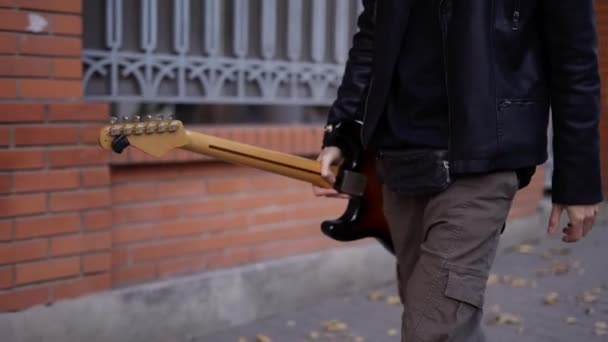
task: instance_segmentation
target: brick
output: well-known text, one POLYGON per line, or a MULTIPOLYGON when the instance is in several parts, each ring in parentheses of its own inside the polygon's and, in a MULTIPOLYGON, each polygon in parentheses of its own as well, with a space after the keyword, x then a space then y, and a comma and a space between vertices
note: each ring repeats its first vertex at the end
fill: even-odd
POLYGON ((112 213, 110 209, 106 210, 88 212, 82 214, 83 228, 87 231, 94 231, 106 229, 112 227, 112 213))
POLYGON ((183 202, 180 207, 180 215, 187 217, 197 217, 203 215, 219 213, 226 211, 228 203, 225 198, 208 198, 203 200, 188 202, 183 202))
POLYGON ((129 250, 126 248, 113 248, 112 251, 111 259, 112 267, 116 268, 117 267, 121 266, 126 265, 129 263, 129 250))
POLYGON ((14 150, 0 150, 0 169, 5 170, 31 169, 40 168, 44 165, 44 150, 30 150, 16 149, 14 150))
POLYGON ((82 17, 78 15, 52 15, 52 30, 54 34, 77 35, 81 35, 83 27, 82 21, 82 17))
POLYGON ((65 237, 59 237, 51 239, 51 256, 63 256, 77 254, 85 252, 90 252, 110 249, 112 244, 111 235, 108 231, 108 233, 102 233, 83 235, 76 235, 65 237))
POLYGON ((81 79, 83 71, 82 61, 79 59, 55 59, 51 61, 52 71, 52 76, 56 78, 81 79))
POLYGON ((55 80, 33 79, 24 79, 20 81, 19 93, 22 98, 42 99, 73 98, 77 98, 82 96, 82 82, 79 80, 55 80))
POLYGON ((17 39, 17 35, 13 33, 1 33, 0 31, 0 54, 13 54, 17 53, 18 49, 17 44, 18 40, 17 39))
POLYGON ((199 180, 195 181, 185 181, 181 182, 161 183, 158 184, 158 188, 159 196, 163 199, 183 198, 190 197, 196 197, 204 195, 206 192, 206 184, 199 180))
POLYGON ((16 0, 0 0, 0 7, 15 7, 16 5, 16 0))
POLYGON ((12 287, 13 285, 13 267, 7 267, 3 268, 0 268, 0 290, 3 289, 7 289, 12 287))
POLYGON ((82 11, 82 0, 63 0, 59 1, 39 0, 17 0, 18 6, 22 8, 31 9, 41 10, 53 12, 60 12, 80 14, 82 11))
POLYGON ((42 122, 44 118, 45 106, 40 104, 10 103, 0 103, 0 123, 34 122, 42 122))
POLYGON ((110 169, 107 167, 103 167, 101 168, 85 169, 81 171, 81 185, 84 187, 97 187, 110 185, 110 169))
POLYGON ((16 266, 16 284, 19 285, 29 284, 44 281, 53 280, 71 277, 78 275, 80 272, 80 258, 68 258, 66 259, 58 259, 26 264, 20 264, 16 266))
POLYGON ((17 82, 16 80, 6 79, 0 79, 0 98, 16 98, 17 96, 17 82))
POLYGON ((66 193, 52 193, 50 196, 50 210, 54 212, 68 211, 97 208, 109 206, 111 202, 109 191, 105 190, 93 190, 91 191, 65 192, 66 193))
POLYGON ((193 257, 184 259, 170 260, 160 262, 158 266, 158 271, 159 277, 166 277, 170 276, 186 274, 190 274, 204 270, 208 267, 207 259, 203 256, 197 256, 193 257))
POLYGON ((33 125, 29 125, 27 126, 19 126, 14 128, 14 138, 16 146, 41 145, 45 145, 75 144, 79 142, 80 131, 78 127, 72 126, 33 125))
POLYGON ((111 267, 111 253, 102 253, 98 254, 84 255, 82 262, 85 274, 97 273, 102 272, 109 271, 111 267))
POLYGON ((123 208, 115 208, 113 212, 113 222, 116 224, 120 224, 162 220, 173 219, 177 218, 179 214, 179 205, 171 203, 142 206, 135 206, 123 208))
POLYGON ((44 58, 40 58, 20 56, 0 56, 0 76, 5 77, 47 77, 51 76, 51 60, 44 58))
POLYGON ((4 194, 9 193, 12 191, 12 184, 13 174, 0 174, 0 194, 4 194))
POLYGON ((93 144, 97 146, 99 141, 100 133, 101 129, 100 125, 96 125, 92 126, 88 126, 80 127, 80 141, 85 144, 93 144))
POLYGON ((38 305, 43 305, 48 303, 49 295, 49 291, 48 287, 37 287, 35 288, 22 289, 0 294, 0 312, 16 312, 38 305))
POLYGON ((222 231, 226 231, 247 226, 247 215, 231 215, 229 214, 220 216, 195 220, 172 222, 159 226, 160 235, 164 238, 195 234, 206 232, 222 231))
POLYGON ((84 121, 103 122, 108 122, 110 117, 110 110, 108 104, 84 103, 63 103, 59 104, 49 104, 49 120, 54 121, 67 121, 80 122, 84 121))
POLYGON ((232 251, 228 253, 224 253, 212 255, 207 258, 207 270, 233 267, 239 265, 245 264, 253 261, 253 251, 249 248, 245 249, 241 249, 232 251))
POLYGON ((157 238, 159 234, 156 225, 148 225, 146 226, 130 227, 114 229, 112 232, 113 236, 112 238, 113 243, 117 245, 152 240, 157 238))
POLYGON ((46 212, 47 208, 47 201, 46 194, 33 194, 29 195, 13 195, 9 197, 0 197, 0 217, 7 217, 24 215, 37 214, 46 212))
MULTIPOLYGON (((33 32, 30 28, 30 21, 29 17, 32 13, 21 11, 5 9, 0 9, 0 30, 12 31, 27 32, 33 32)), ((36 27, 37 30, 36 33, 40 33, 49 32, 49 26, 48 24, 45 26, 36 27)), ((34 14, 43 18, 48 23, 50 19, 47 15, 39 13, 34 14)))
POLYGON ((0 146, 7 146, 11 144, 11 127, 0 127, 0 146))
POLYGON ((48 159, 50 166, 55 167, 80 166, 95 165, 105 164, 108 157, 108 153, 99 147, 84 147, 67 148, 48 150, 48 159))
POLYGON ((43 237, 71 233, 75 233, 80 230, 81 224, 79 215, 74 213, 59 215, 45 216, 30 218, 18 218, 15 223, 15 239, 28 239, 38 237, 43 237))
POLYGON ((214 194, 237 193, 246 191, 250 189, 250 179, 227 178, 229 179, 218 179, 213 181, 209 183, 207 187, 210 194, 214 194))
POLYGON ((4 220, 0 221, 0 241, 9 241, 12 239, 13 231, 13 221, 11 220, 4 220))
POLYGON ((115 285, 120 285, 122 286, 152 280, 157 278, 156 268, 154 264, 142 264, 128 267, 121 268, 113 271, 113 280, 115 285))
POLYGON ((156 200, 159 198, 158 183, 141 183, 139 184, 134 184, 116 185, 112 187, 112 200, 114 205, 156 200))
POLYGON ((14 175, 14 192, 40 192, 52 190, 65 190, 78 188, 80 183, 79 175, 79 171, 75 170, 52 170, 48 171, 40 171, 16 173, 14 175))
POLYGON ((41 259, 47 256, 47 240, 30 240, 32 241, 16 242, 9 244, 0 244, 0 264, 7 264, 41 259))
POLYGON ((42 35, 21 35, 18 40, 19 52, 24 55, 52 56, 71 57, 80 57, 82 52, 82 40, 79 38, 50 36, 42 35))
POLYGON ((84 295, 96 293, 112 289, 111 288, 111 276, 108 274, 100 274, 102 275, 91 276, 82 278, 69 282, 56 285, 51 288, 53 301, 58 301, 66 299, 72 299, 84 296, 84 295))

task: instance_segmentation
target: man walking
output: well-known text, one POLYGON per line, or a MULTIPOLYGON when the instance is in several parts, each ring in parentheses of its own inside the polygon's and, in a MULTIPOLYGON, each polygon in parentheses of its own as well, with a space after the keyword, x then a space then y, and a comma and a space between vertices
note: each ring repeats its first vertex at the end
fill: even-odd
MULTIPOLYGON (((513 198, 518 190, 528 185, 536 166, 545 162, 549 111, 551 106, 554 137, 553 209, 548 227, 550 233, 557 233, 561 213, 566 210, 570 222, 563 230, 563 241, 577 242, 591 231, 602 198, 600 173, 598 128, 600 101, 600 86, 593 0, 363 0, 364 6, 337 98, 330 111, 320 157, 324 178, 335 181, 329 165, 338 164, 347 150, 341 129, 348 122, 362 122, 361 141, 366 150, 377 155, 378 175, 383 184, 383 204, 396 252, 399 287, 403 304, 402 341, 483 341, 481 322, 486 282, 513 198)), ((337 192, 313 188, 317 196, 341 196, 337 192)))

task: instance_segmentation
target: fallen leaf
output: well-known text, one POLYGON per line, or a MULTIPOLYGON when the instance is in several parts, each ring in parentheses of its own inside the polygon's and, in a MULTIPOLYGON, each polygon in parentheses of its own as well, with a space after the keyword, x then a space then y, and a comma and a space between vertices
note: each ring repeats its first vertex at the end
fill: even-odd
POLYGON ((597 336, 601 336, 608 335, 608 330, 599 329, 595 329, 594 332, 597 336))
POLYGON ((559 298, 559 294, 556 292, 550 292, 550 293, 546 295, 544 299, 544 303, 547 305, 553 305, 557 303, 559 298))
POLYGON ((588 308, 585 310, 585 314, 588 315, 593 315, 595 312, 596 311, 592 308, 588 308))
POLYGON ((608 324, 605 322, 601 321, 597 321, 594 325, 594 332, 597 336, 601 336, 608 335, 608 324))
POLYGON ((387 335, 392 336, 396 336, 398 335, 398 331, 395 329, 391 329, 387 330, 387 335))
POLYGON ((497 324, 502 325, 518 325, 522 323, 522 318, 516 315, 507 313, 500 313, 497 318, 497 324))
POLYGON ((354 336, 353 338, 353 342, 365 342, 365 338, 360 336, 354 336))
POLYGON ((240 337, 238 340, 238 342, 247 342, 247 339, 244 337, 240 337))
POLYGON ((348 328, 347 324, 341 321, 337 320, 328 320, 330 321, 323 322, 322 325, 325 329, 326 331, 330 332, 343 331, 347 329, 348 328))
POLYGON ((381 300, 384 296, 385 295, 381 292, 379 291, 374 291, 370 293, 368 297, 369 297, 370 300, 375 300, 373 301, 381 300))
POLYGON ((563 275, 569 273, 571 269, 571 264, 567 263, 558 262, 553 265, 551 269, 551 273, 555 275, 563 275))
POLYGON ((578 322, 577 318, 569 316, 570 317, 566 317, 565 320, 566 323, 572 325, 577 323, 578 322))
POLYGON ((492 286, 497 284, 500 283, 500 278, 498 275, 494 274, 490 274, 487 281, 487 286, 492 286))
POLYGON ((287 321, 286 325, 289 327, 294 327, 296 324, 296 322, 291 320, 289 321, 287 321))
POLYGON ((517 246, 516 247, 516 251, 521 254, 529 254, 533 251, 534 247, 530 245, 526 244, 521 244, 517 246))
POLYGON ((586 291, 582 293, 584 294, 583 295, 582 298, 583 302, 588 303, 594 303, 598 300, 598 296, 591 293, 592 292, 586 291))
POLYGON ((510 285, 513 287, 526 287, 529 285, 529 281, 527 279, 521 278, 515 278, 511 280, 510 285))
POLYGON ((272 339, 264 335, 258 334, 256 337, 256 342, 272 342, 272 339))
POLYGON ((589 291, 590 293, 598 295, 602 293, 602 289, 600 288, 594 288, 589 291))
POLYGON ((315 331, 311 331, 309 334, 309 338, 313 340, 318 340, 320 336, 320 334, 319 333, 315 331))
POLYGON ((401 304, 401 301, 399 296, 387 296, 385 300, 386 303, 390 305, 396 305, 401 304))

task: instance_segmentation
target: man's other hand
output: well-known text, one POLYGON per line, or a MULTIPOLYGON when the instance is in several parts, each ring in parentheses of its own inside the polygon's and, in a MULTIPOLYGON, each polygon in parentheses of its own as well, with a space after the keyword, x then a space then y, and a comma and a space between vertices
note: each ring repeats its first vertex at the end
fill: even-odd
MULTIPOLYGON (((338 147, 330 146, 323 149, 316 161, 321 161, 321 176, 331 184, 333 185, 336 180, 336 175, 332 171, 331 167, 335 165, 340 165, 343 161, 343 155, 341 150, 338 147)), ((349 198, 349 196, 338 192, 334 189, 321 188, 313 185, 313 193, 317 196, 321 197, 344 198, 349 198)))
POLYGON ((553 206, 549 221, 548 232, 550 234, 556 233, 559 228, 560 219, 563 211, 567 211, 569 218, 569 224, 562 230, 564 234, 563 241, 570 243, 579 241, 587 235, 592 229, 599 211, 599 205, 572 205, 570 206, 558 204, 553 204, 553 206))

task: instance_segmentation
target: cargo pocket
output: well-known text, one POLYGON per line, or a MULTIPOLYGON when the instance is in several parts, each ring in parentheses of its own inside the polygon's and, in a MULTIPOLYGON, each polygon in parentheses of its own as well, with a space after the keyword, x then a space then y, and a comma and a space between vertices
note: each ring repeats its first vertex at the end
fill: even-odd
MULTIPOLYGON (((450 269, 449 271, 447 284, 444 293, 445 296, 461 303, 465 303, 473 307, 475 311, 483 308, 487 280, 485 276, 467 271, 456 270, 450 269)), ((462 311, 462 305, 459 305, 458 312, 462 311)))

